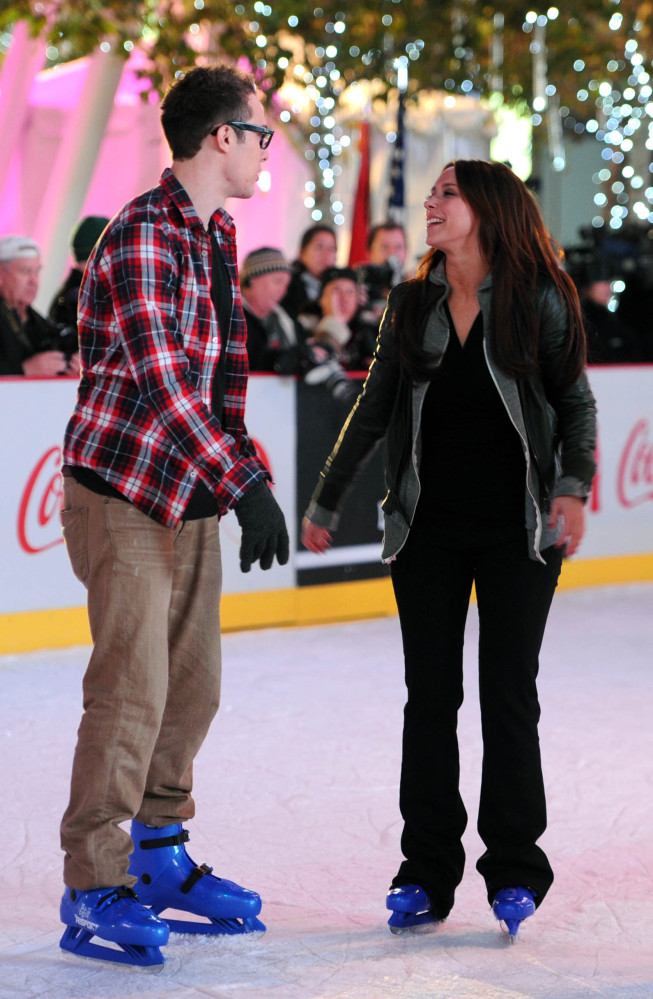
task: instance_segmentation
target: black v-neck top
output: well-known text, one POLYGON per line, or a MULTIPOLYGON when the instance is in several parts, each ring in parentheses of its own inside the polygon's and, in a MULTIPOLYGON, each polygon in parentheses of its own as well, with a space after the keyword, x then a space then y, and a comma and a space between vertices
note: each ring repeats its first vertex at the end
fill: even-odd
POLYGON ((511 420, 487 365, 483 342, 483 319, 479 311, 463 346, 459 339, 447 308, 450 338, 439 369, 428 388, 423 403, 421 424, 422 450, 420 469, 421 493, 413 523, 428 524, 429 534, 448 546, 467 547, 510 540, 524 531, 526 474, 525 459, 519 435, 511 420))

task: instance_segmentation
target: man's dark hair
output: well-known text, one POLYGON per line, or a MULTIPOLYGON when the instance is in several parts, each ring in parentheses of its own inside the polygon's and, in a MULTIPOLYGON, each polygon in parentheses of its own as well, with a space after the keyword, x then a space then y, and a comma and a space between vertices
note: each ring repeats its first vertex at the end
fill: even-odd
MULTIPOLYGON (((161 124, 173 158, 177 160, 191 159, 198 153, 204 139, 215 126, 231 120, 247 122, 251 113, 247 102, 255 92, 254 80, 250 75, 226 64, 218 64, 211 67, 195 67, 180 75, 171 85, 164 97, 161 106, 161 124)), ((244 135, 236 129, 239 142, 244 139, 244 135)))
POLYGON ((400 230, 404 235, 406 235, 404 227, 400 224, 388 220, 375 225, 370 229, 366 244, 368 250, 370 249, 376 237, 379 232, 400 230))
POLYGON ((325 224, 317 224, 312 226, 303 233, 300 243, 300 252, 305 249, 318 234, 324 232, 332 235, 336 238, 335 230, 331 227, 325 224))

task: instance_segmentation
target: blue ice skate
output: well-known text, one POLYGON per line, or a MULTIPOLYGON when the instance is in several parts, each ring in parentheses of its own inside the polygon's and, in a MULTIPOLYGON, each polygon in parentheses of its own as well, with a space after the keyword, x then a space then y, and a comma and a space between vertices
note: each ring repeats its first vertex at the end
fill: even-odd
POLYGON ((386 899, 386 908, 393 912, 388 921, 391 932, 398 934, 404 931, 415 931, 420 927, 428 927, 435 928, 434 924, 442 922, 431 909, 430 899, 426 891, 416 884, 408 884, 389 889, 386 899))
POLYGON ((140 903, 134 891, 130 888, 118 887, 83 891, 66 888, 60 907, 61 920, 67 927, 60 941, 60 947, 76 955, 126 964, 145 966, 162 965, 165 960, 159 948, 168 942, 169 928, 166 922, 140 903), (116 944, 120 949, 91 942, 93 937, 116 944))
POLYGON ((162 916, 172 931, 183 933, 208 934, 238 934, 265 931, 266 927, 257 917, 261 910, 260 895, 229 881, 212 875, 212 869, 205 864, 197 865, 188 855, 184 845, 188 840, 189 834, 179 823, 159 828, 152 828, 134 820, 131 827, 134 850, 130 860, 129 873, 138 878, 136 889, 140 900, 158 915, 168 909, 179 910, 202 917, 206 921, 174 919, 162 916))
POLYGON ((535 913, 535 906, 533 893, 528 889, 518 887, 501 889, 495 896, 492 905, 495 917, 507 927, 511 942, 514 943, 521 922, 535 913))

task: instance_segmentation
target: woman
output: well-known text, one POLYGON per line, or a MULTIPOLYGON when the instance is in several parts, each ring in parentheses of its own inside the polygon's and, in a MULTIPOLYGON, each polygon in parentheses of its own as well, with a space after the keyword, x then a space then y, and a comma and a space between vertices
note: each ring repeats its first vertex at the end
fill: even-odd
POLYGON ((407 688, 400 793, 403 861, 387 895, 391 930, 442 921, 450 911, 465 866, 461 839, 468 819, 459 792, 457 713, 463 698, 463 636, 472 586, 476 588, 479 619, 479 686, 484 748, 478 829, 486 849, 476 866, 486 882, 488 901, 513 938, 520 924, 543 900, 554 876, 538 840, 547 825, 538 736, 539 706, 536 685, 539 651, 563 556, 576 553, 584 531, 584 505, 594 473, 595 404, 584 373, 585 341, 576 291, 559 264, 537 205, 524 184, 503 164, 461 159, 445 168, 425 202, 427 251, 414 280, 397 286, 390 295, 369 376, 322 474, 303 523, 303 544, 318 553, 328 548, 346 488, 378 440, 387 437, 387 483, 383 559, 390 563, 402 634, 407 688))

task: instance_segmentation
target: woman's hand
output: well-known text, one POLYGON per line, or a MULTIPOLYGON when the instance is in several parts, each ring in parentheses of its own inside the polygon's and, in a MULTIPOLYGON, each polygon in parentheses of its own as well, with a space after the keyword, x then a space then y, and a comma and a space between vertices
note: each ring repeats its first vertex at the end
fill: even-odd
POLYGON ((302 522, 301 540, 305 548, 315 553, 322 553, 330 547, 331 543, 331 535, 328 529, 314 525, 305 517, 302 522))
POLYGON ((566 546, 565 556, 573 556, 578 549, 585 530, 585 513, 583 501, 577 497, 566 495, 560 495, 553 500, 549 520, 549 528, 553 530, 560 521, 562 525, 560 538, 556 543, 556 547, 566 546))

